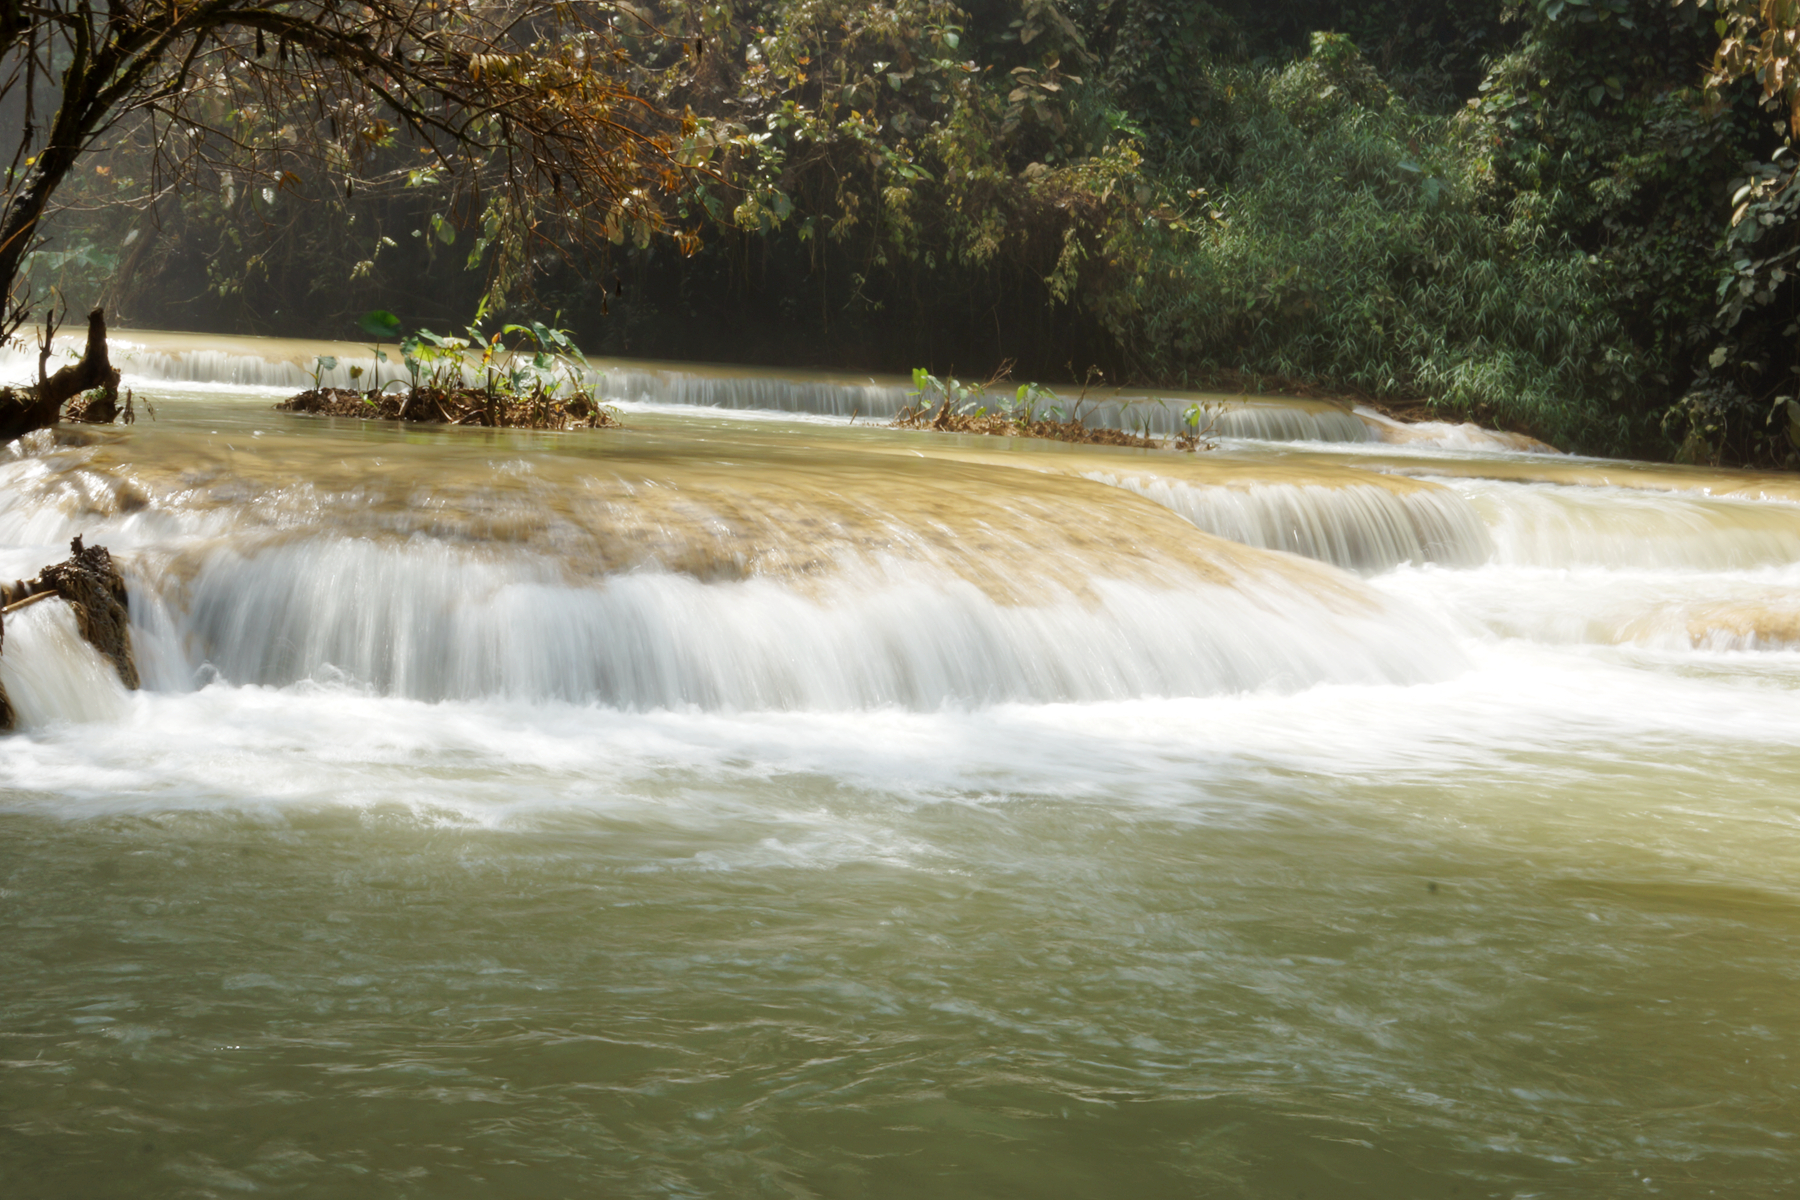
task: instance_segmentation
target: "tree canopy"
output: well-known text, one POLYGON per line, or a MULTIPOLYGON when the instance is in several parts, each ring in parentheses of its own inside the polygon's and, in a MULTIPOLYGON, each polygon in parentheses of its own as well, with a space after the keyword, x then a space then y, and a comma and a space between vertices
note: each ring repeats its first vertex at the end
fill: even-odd
POLYGON ((6 331, 16 328, 30 302, 16 287, 22 262, 38 245, 46 212, 89 151, 132 147, 139 151, 140 176, 125 203, 147 208, 177 189, 287 193, 316 204, 329 195, 353 196, 361 171, 401 139, 415 155, 414 171, 441 172, 505 219, 517 253, 528 254, 578 238, 646 231, 666 224, 659 195, 679 188, 684 170, 674 144, 681 131, 628 80, 628 39, 651 21, 640 9, 588 0, 202 0, 186 5, 152 0, 6 0, 0 11, 0 109, 19 131, 8 166, 0 215, 0 284, 7 292, 6 331))
MULTIPOLYGON (((128 4, 98 14, 58 1, 9 9, 6 110, 26 132, 9 177, 7 223, 30 232, 7 251, 37 287, 115 296, 145 323, 249 332, 344 333, 371 306, 439 324, 529 292, 602 352, 879 369, 984 372, 1007 359, 1038 380, 1106 374, 1163 385, 1329 389, 1437 415, 1505 424, 1578 450, 1800 465, 1800 198, 1793 145, 1800 88, 1800 4, 1773 0, 666 0, 652 11, 625 4, 373 5, 232 3, 180 10, 184 25, 119 100, 77 106, 81 137, 53 136, 65 66, 140 35, 128 4), (64 163, 54 241, 29 250, 34 172, 64 163), (51 140, 111 151, 77 172, 48 149, 51 140), (653 231, 680 234, 684 259, 653 231), (569 259, 584 238, 599 255, 569 259)), ((67 79, 123 78, 120 53, 67 79)))

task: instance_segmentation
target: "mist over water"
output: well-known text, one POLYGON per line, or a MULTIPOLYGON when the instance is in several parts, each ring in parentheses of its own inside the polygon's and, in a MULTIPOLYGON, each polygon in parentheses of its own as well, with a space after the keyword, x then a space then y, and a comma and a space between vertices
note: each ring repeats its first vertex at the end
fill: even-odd
POLYGON ((272 413, 277 391, 139 376, 157 421, 27 440, 0 462, 0 575, 30 576, 78 534, 111 548, 127 572, 144 692, 125 693, 54 600, 7 618, 0 673, 24 726, 0 745, 0 1194, 15 1195, 1271 1197, 1785 1195, 1800 1177, 1800 1010, 1791 1002, 1800 968, 1800 508, 1766 480, 1554 460, 1445 431, 1420 446, 1241 439, 1196 456, 955 438, 823 421, 841 397, 822 390, 804 421, 640 397, 622 429, 562 435, 393 428, 272 413))

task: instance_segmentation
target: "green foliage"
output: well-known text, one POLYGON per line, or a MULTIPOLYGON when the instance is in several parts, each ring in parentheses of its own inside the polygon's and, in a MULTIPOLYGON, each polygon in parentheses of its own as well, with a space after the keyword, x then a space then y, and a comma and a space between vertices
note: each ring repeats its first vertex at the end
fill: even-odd
POLYGON ((1621 324, 1633 354, 1599 390, 1618 431, 1596 448, 1662 455, 1672 451, 1685 432, 1666 415, 1694 376, 1713 340, 1714 288, 1725 212, 1719 201, 1722 186, 1757 145, 1759 124, 1746 96, 1724 106, 1708 106, 1695 85, 1717 35, 1694 9, 1645 0, 1593 0, 1584 4, 1534 0, 1513 10, 1525 28, 1517 49, 1497 62, 1466 117, 1473 137, 1488 143, 1487 167, 1493 204, 1542 230, 1545 239, 1585 255, 1608 309, 1621 324))
POLYGON ((1601 400, 1631 374, 1635 361, 1583 255, 1543 241, 1534 225, 1498 216, 1485 206, 1479 149, 1460 122, 1420 113, 1392 96, 1345 41, 1321 37, 1312 57, 1271 73, 1237 69, 1214 81, 1237 144, 1229 175, 1189 194, 1178 221, 1117 223, 1102 251, 1112 282, 1093 302, 1148 375, 1199 378, 1225 371, 1331 382, 1376 396, 1428 398, 1446 412, 1530 430, 1569 445, 1601 446, 1618 439, 1601 400))
MULTIPOLYGON (((1343 0, 988 0, 736 0, 668 8, 661 29, 632 35, 660 103, 686 114, 678 156, 711 175, 673 200, 676 219, 708 226, 707 249, 678 264, 626 220, 613 229, 620 283, 611 265, 545 277, 533 254, 533 215, 493 196, 460 208, 404 142, 374 149, 355 198, 322 195, 314 213, 283 192, 232 184, 184 202, 171 277, 189 279, 202 258, 216 290, 268 314, 277 295, 309 292, 353 313, 380 295, 427 324, 444 308, 532 288, 610 351, 896 367, 954 362, 978 371, 1013 356, 1038 378, 1076 377, 1091 363, 1151 383, 1316 386, 1426 404, 1446 416, 1504 424, 1580 450, 1782 462, 1800 343, 1800 188, 1750 84, 1700 90, 1720 34, 1695 6, 1656 0, 1343 0), (345 238, 321 237, 327 218, 349 222, 345 238)), ((504 372, 572 360, 547 327, 511 324, 501 334, 524 343, 504 372)), ((489 387, 501 370, 493 337, 471 330, 455 354, 484 354, 489 387)), ((408 363, 428 375, 451 348, 415 334, 408 363)), ((957 398, 956 404, 1016 415, 1025 400, 957 398)), ((925 374, 940 398, 967 385, 925 374)), ((246 116, 267 137, 280 113, 246 116)), ((1032 392, 1026 416, 1054 401, 1032 392)))
POLYGON ((1800 191, 1795 153, 1785 145, 1737 182, 1717 292, 1718 310, 1715 326, 1720 336, 1669 422, 1683 438, 1678 457, 1690 461, 1800 463, 1800 357, 1800 292, 1794 281, 1800 258, 1800 191))
POLYGON ((1129 446, 1144 449, 1165 447, 1192 452, 1202 447, 1200 438, 1183 434, 1166 442, 1150 436, 1146 430, 1135 433, 1120 429, 1087 426, 1081 413, 1081 396, 1066 413, 1054 392, 1034 382, 1017 386, 1009 398, 1002 382, 1004 370, 980 385, 967 385, 952 377, 938 378, 919 366, 912 370, 916 402, 899 410, 893 423, 898 427, 1015 438, 1028 437, 1078 443, 1129 446))
MULTIPOLYGON (((105 248, 84 236, 67 250, 38 249, 26 255, 22 264, 22 270, 27 286, 37 293, 81 297, 101 294, 119 266, 121 255, 105 248)), ((127 239, 134 240, 135 230, 127 239)))
POLYGON ((1026 427, 1044 420, 1061 422, 1071 418, 1052 389, 1035 382, 1020 384, 1013 388, 1010 397, 1000 377, 977 384, 960 383, 954 376, 937 377, 922 367, 912 369, 914 391, 908 394, 917 401, 908 411, 922 416, 934 412, 980 419, 991 415, 1026 427))
POLYGON ((358 320, 358 326, 361 331, 370 337, 389 340, 397 339, 402 329, 402 321, 391 312, 377 309, 366 313, 358 320))
MULTIPOLYGON (((1031 0, 974 17, 933 0, 881 3, 773 1, 744 11, 743 74, 730 116, 702 114, 696 128, 725 152, 747 189, 734 206, 709 193, 698 200, 714 221, 776 254, 806 257, 806 271, 853 281, 842 307, 887 315, 903 302, 927 325, 938 300, 1030 280, 1022 301, 1071 312, 1103 333, 1116 366, 1137 377, 1182 384, 1227 375, 1282 378, 1431 403, 1446 415, 1493 421, 1590 451, 1654 448, 1659 426, 1647 417, 1671 311, 1688 314, 1709 252, 1670 259, 1664 215, 1638 211, 1662 185, 1683 183, 1667 145, 1715 135, 1693 105, 1647 91, 1629 115, 1645 128, 1627 136, 1606 119, 1593 124, 1608 189, 1570 199, 1540 143, 1567 108, 1508 82, 1529 69, 1568 68, 1585 87, 1580 44, 1535 44, 1493 82, 1477 109, 1450 117, 1399 95, 1344 33, 1313 32, 1304 56, 1279 67, 1244 64, 1242 24, 1208 4, 1131 3, 1102 13, 1031 0), (1580 242, 1581 231, 1650 228, 1630 255, 1580 242), (1619 289, 1652 311, 1620 310, 1619 289), (1655 272, 1680 274, 1685 294, 1655 272)), ((1629 23, 1606 5, 1596 29, 1629 23)))
MULTIPOLYGON (((400 354, 409 378, 391 380, 363 392, 321 386, 323 372, 337 368, 336 360, 322 355, 316 362, 313 390, 281 402, 279 409, 335 416, 552 430, 617 426, 618 410, 599 401, 590 382, 591 368, 569 331, 539 322, 509 324, 491 335, 481 329, 488 309, 484 301, 462 335, 447 335, 420 328, 400 341, 400 354), (469 384, 473 373, 479 386, 469 384)), ((390 329, 392 324, 371 313, 370 329, 390 329)), ((353 366, 352 379, 361 375, 353 366)))
POLYGON ((1030 424, 1041 418, 1064 420, 1064 411, 1057 402, 1058 397, 1054 391, 1035 382, 1018 385, 1015 390, 1011 412, 1026 424, 1030 424))
POLYGON ((472 370, 486 395, 510 401, 522 401, 539 409, 556 399, 578 414, 601 410, 589 380, 594 370, 569 330, 538 322, 511 323, 488 335, 481 327, 488 313, 485 301, 462 335, 445 335, 421 328, 401 341, 400 351, 413 394, 425 390, 450 394, 464 388, 472 370))

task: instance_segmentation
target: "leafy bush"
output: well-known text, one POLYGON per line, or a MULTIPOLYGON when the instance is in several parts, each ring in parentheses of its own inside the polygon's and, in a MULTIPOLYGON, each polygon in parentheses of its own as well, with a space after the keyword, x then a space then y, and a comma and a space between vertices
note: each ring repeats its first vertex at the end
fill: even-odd
MULTIPOLYGON (((600 402, 588 380, 593 370, 568 331, 538 323, 508 324, 489 336, 480 326, 487 316, 485 302, 462 336, 440 334, 422 329, 399 339, 400 354, 411 383, 395 380, 366 391, 321 386, 321 376, 339 365, 334 357, 320 356, 313 374, 314 388, 277 404, 278 409, 326 415, 544 429, 618 425, 618 411, 600 402), (509 337, 516 341, 509 351, 504 342, 509 337)), ((363 331, 400 336, 398 319, 381 309, 364 315, 363 331)), ((360 367, 350 367, 353 378, 360 374, 360 367)), ((376 350, 376 361, 385 360, 385 354, 376 350)))
MULTIPOLYGON (((1208 6, 1127 5, 1105 42, 1047 0, 1027 0, 1004 27, 983 26, 941 2, 791 4, 779 1, 757 10, 765 37, 749 39, 732 114, 700 118, 748 188, 735 208, 703 197, 718 224, 757 243, 764 261, 805 255, 812 267, 782 276, 833 275, 850 283, 818 308, 880 315, 897 341, 913 329, 967 324, 952 314, 970 293, 1010 292, 1019 306, 1064 311, 1101 333, 1114 374, 1186 385, 1229 374, 1313 383, 1390 399, 1421 400, 1444 413, 1517 427, 1570 447, 1609 451, 1644 445, 1646 355, 1609 295, 1606 263, 1570 236, 1567 217, 1498 178, 1492 113, 1431 113, 1395 93, 1346 35, 1315 33, 1307 56, 1276 68, 1233 61, 1234 23, 1208 6), (1158 45, 1172 66, 1154 70, 1158 45)), ((1017 343, 1004 347, 1040 376, 1083 366, 1017 343)))
POLYGON ((1484 206, 1479 151, 1462 122, 1420 113, 1390 95, 1347 42, 1321 36, 1312 57, 1277 71, 1230 70, 1221 89, 1238 146, 1228 176, 1209 187, 1189 190, 1179 221, 1120 224, 1105 249, 1110 261, 1137 266, 1093 301, 1144 373, 1198 382, 1221 370, 1328 382, 1379 397, 1423 397, 1447 412, 1525 429, 1567 445, 1594 445, 1614 438, 1601 398, 1604 385, 1633 368, 1633 356, 1584 256, 1547 238, 1529 219, 1505 219, 1484 206))
POLYGON ((1077 378, 1090 364, 1150 384, 1248 383, 1348 391, 1523 430, 1575 449, 1738 461, 1782 461, 1791 451, 1784 400, 1800 402, 1793 267, 1800 243, 1792 170, 1747 84, 1698 89, 1720 34, 1697 6, 1657 0, 1388 0, 1107 0, 740 0, 667 6, 634 47, 658 103, 684 114, 681 153, 705 181, 672 200, 676 220, 706 226, 706 249, 688 261, 622 231, 611 260, 558 269, 531 251, 530 215, 493 206, 454 212, 430 171, 406 165, 411 146, 387 146, 367 188, 304 212, 286 195, 231 188, 186 200, 160 236, 168 290, 203 290, 287 327, 292 306, 364 307, 372 292, 402 297, 414 319, 487 293, 535 288, 544 307, 562 308, 588 344, 614 353, 979 373, 1010 357, 1037 379, 1077 378), (449 254, 461 225, 475 252, 449 254))

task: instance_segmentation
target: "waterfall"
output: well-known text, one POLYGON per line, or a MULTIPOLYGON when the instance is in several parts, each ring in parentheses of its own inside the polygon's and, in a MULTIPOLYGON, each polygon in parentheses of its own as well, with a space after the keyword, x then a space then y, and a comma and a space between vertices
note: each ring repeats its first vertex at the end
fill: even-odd
POLYGON ((0 679, 13 706, 19 728, 40 727, 54 723, 116 722, 123 715, 128 695, 111 663, 80 636, 68 605, 58 598, 31 605, 5 618, 4 650, 0 654, 0 679))
POLYGON ((1207 532, 1250 546, 1289 552, 1363 573, 1378 573, 1406 563, 1470 566, 1486 560, 1493 548, 1479 516, 1461 496, 1448 489, 1393 480, 1341 486, 1271 482, 1200 486, 1167 479, 1093 472, 1086 477, 1132 491, 1174 511, 1207 532))
POLYGON ((345 679, 383 694, 430 700, 484 697, 600 703, 621 708, 840 709, 1073 701, 1301 688, 1323 682, 1392 683, 1445 677, 1464 665, 1448 640, 1423 636, 1407 610, 1314 566, 1229 552, 1225 580, 1172 577, 1161 587, 1096 578, 1083 598, 1049 588, 1033 603, 1004 603, 967 581, 920 562, 888 562, 809 585, 766 577, 712 583, 665 570, 632 571, 584 584, 567 580, 554 562, 532 557, 329 537, 286 542, 249 555, 222 547, 181 573, 185 582, 165 595, 140 583, 133 591, 143 636, 141 668, 155 687, 176 691, 203 677, 278 687, 322 677, 345 679))
MULTIPOLYGON (((918 400, 908 379, 896 376, 854 376, 815 372, 591 358, 587 381, 609 403, 779 412, 884 421, 918 400)), ((304 389, 315 385, 365 388, 407 376, 395 345, 380 348, 386 360, 375 358, 376 347, 360 343, 118 330, 112 338, 112 358, 130 383, 304 389), (336 360, 331 368, 320 365, 321 355, 336 360)), ((1218 438, 1356 443, 1378 440, 1377 429, 1366 419, 1325 402, 1224 396, 1172 391, 1150 393, 1103 389, 1091 396, 1063 396, 1061 404, 1090 425, 1167 436, 1189 428, 1188 409, 1199 406, 1201 430, 1218 438)), ((0 352, 0 377, 24 380, 36 374, 36 354, 17 349, 0 352)), ((58 342, 60 354, 78 353, 78 343, 65 337, 58 342)))
POLYGON ((1464 480, 1451 483, 1488 527, 1498 561, 1533 566, 1670 567, 1700 570, 1732 570, 1800 561, 1800 504, 1618 488, 1464 480))

